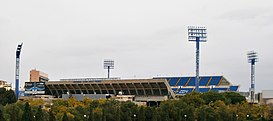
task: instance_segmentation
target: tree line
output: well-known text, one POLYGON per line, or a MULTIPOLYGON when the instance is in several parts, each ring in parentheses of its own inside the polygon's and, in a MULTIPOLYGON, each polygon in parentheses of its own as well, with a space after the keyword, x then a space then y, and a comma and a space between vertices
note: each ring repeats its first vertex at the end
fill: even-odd
POLYGON ((194 120, 203 121, 231 121, 254 120, 273 120, 272 116, 273 108, 266 105, 251 104, 247 103, 244 97, 237 93, 233 92, 217 93, 218 92, 198 93, 194 92, 180 97, 177 99, 162 101, 158 107, 139 106, 132 102, 122 102, 112 99, 106 99, 94 100, 86 98, 82 101, 78 101, 74 98, 70 98, 67 100, 58 99, 51 102, 46 102, 41 99, 31 99, 22 101, 18 101, 15 103, 8 103, 0 105, 0 121, 196 121, 194 120))

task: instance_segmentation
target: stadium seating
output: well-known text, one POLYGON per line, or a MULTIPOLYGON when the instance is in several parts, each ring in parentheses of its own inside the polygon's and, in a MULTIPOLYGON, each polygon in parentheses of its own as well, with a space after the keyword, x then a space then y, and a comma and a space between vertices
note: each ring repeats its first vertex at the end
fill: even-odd
POLYGON ((209 81, 209 85, 218 85, 220 83, 222 76, 212 76, 212 78, 210 82, 209 81))
POLYGON ((227 88, 212 88, 211 91, 222 92, 228 91, 227 90, 227 88))
POLYGON ((200 81, 199 82, 199 86, 206 86, 207 85, 209 80, 210 80, 211 77, 201 77, 200 81))
POLYGON ((233 92, 238 90, 239 86, 230 86, 229 89, 229 91, 233 92))
POLYGON ((199 88, 199 91, 202 93, 208 92, 210 89, 211 88, 199 88))
MULTIPOLYGON (((200 77, 199 86, 202 86, 198 88, 200 92, 203 93, 211 91, 222 92, 229 91, 233 92, 238 91, 239 87, 240 86, 231 86, 229 82, 222 76, 202 76, 200 77)), ((159 79, 166 79, 170 85, 175 94, 181 95, 182 94, 186 94, 194 91, 195 81, 195 77, 159 77, 159 79)))
POLYGON ((189 93, 193 91, 193 88, 179 88, 176 94, 185 94, 189 93))
POLYGON ((177 77, 173 77, 175 78, 170 78, 169 81, 170 86, 176 86, 176 84, 179 78, 177 77))
POLYGON ((195 77, 191 77, 187 85, 185 86, 195 86, 195 77))
POLYGON ((177 86, 185 86, 185 85, 187 82, 189 78, 190 77, 181 77, 180 81, 177 83, 177 86))

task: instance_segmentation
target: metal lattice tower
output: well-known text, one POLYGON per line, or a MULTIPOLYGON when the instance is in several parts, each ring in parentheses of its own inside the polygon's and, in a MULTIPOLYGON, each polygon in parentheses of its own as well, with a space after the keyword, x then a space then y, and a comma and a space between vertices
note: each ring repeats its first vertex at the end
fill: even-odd
POLYGON ((195 91, 198 92, 199 92, 199 59, 200 49, 199 45, 200 47, 200 42, 206 42, 207 40, 207 32, 206 27, 194 26, 188 26, 188 39, 189 41, 193 41, 196 42, 196 73, 195 86, 196 84, 195 91))
POLYGON ((19 94, 19 75, 20 61, 20 56, 23 43, 21 43, 21 44, 17 46, 16 55, 16 68, 15 72, 16 70, 15 75, 15 95, 18 100, 19 94))
POLYGON ((253 51, 250 51, 247 53, 248 61, 251 65, 251 83, 249 93, 250 91, 250 102, 253 104, 255 101, 255 63, 259 61, 258 60, 257 53, 253 51))

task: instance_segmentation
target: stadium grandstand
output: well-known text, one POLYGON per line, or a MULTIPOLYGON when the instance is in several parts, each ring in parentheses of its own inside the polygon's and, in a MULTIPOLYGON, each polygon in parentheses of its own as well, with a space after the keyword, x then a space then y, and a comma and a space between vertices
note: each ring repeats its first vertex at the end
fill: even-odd
MULTIPOLYGON (((102 97, 106 98, 110 96, 112 98, 123 100, 125 99, 132 100, 136 102, 146 102, 150 104, 153 103, 157 105, 162 101, 175 98, 195 91, 195 77, 188 77, 184 76, 182 77, 156 77, 148 79, 135 79, 105 78, 83 78, 61 79, 56 81, 36 82, 26 82, 26 86, 25 86, 28 96, 35 96, 47 95, 52 96, 56 98, 63 98, 63 99, 75 96, 78 99, 82 99, 86 97, 97 99, 94 97, 102 97), (44 91, 37 89, 44 85, 44 91), (28 88, 31 89, 33 90, 28 90, 28 88)), ((201 76, 199 83, 199 91, 202 93, 213 91, 220 92, 237 92, 240 86, 231 84, 224 76, 201 76)))
MULTIPOLYGON (((208 91, 225 92, 237 92, 239 88, 239 86, 237 85, 233 85, 223 76, 202 76, 200 77, 199 86, 199 90, 201 93, 210 92, 208 91)), ((176 95, 183 95, 189 93, 194 92, 195 88, 195 77, 156 77, 153 79, 166 79, 173 91, 176 95)))
POLYGON ((134 100, 139 101, 161 101, 166 100, 170 98, 175 98, 175 95, 168 83, 165 79, 118 79, 90 78, 80 78, 78 79, 62 79, 59 81, 51 81, 45 82, 45 94, 48 95, 52 95, 55 97, 59 98, 63 96, 63 95, 72 94, 70 95, 77 94, 83 95, 86 94, 95 94, 99 95, 104 94, 108 94, 116 96, 117 95, 135 95, 134 100))

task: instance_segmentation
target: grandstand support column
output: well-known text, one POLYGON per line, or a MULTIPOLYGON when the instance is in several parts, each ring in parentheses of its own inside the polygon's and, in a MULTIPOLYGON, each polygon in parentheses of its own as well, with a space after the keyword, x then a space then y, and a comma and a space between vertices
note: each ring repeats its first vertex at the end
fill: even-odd
POLYGON ((20 61, 20 56, 23 43, 19 44, 21 45, 18 45, 16 52, 16 68, 15 72, 16 70, 15 75, 15 94, 17 100, 19 97, 19 75, 20 61))

